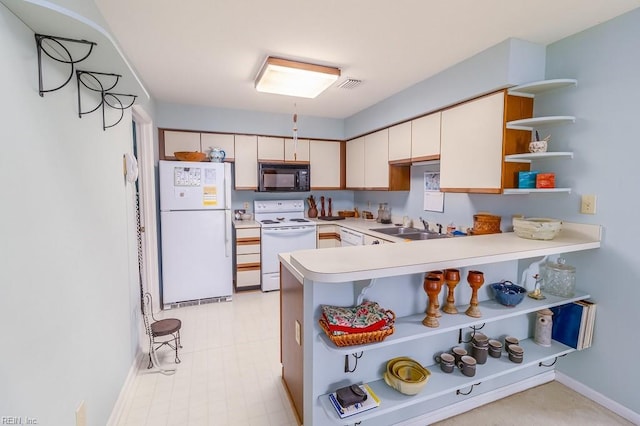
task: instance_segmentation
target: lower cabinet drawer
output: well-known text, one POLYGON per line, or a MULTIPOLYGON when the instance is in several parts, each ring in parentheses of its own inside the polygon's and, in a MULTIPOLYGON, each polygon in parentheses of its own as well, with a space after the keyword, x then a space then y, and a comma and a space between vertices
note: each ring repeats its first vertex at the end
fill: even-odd
POLYGON ((236 282, 236 287, 238 288, 252 286, 256 286, 261 284, 261 273, 259 265, 257 269, 245 270, 238 269, 237 273, 236 282))
POLYGON ((239 255, 253 254, 257 253, 259 258, 260 249, 260 245, 259 243, 257 244, 247 244, 249 245, 241 244, 243 245, 239 244, 236 246, 236 254, 239 255))

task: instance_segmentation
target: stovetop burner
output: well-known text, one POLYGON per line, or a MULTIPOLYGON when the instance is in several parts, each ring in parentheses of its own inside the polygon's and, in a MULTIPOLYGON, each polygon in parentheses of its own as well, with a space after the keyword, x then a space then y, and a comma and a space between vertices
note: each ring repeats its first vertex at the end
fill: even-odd
POLYGON ((293 218, 289 220, 292 222, 309 222, 309 220, 302 218, 293 218))
POLYGON ((264 220, 260 221, 261 223, 266 224, 276 224, 280 223, 279 221, 275 220, 264 220))

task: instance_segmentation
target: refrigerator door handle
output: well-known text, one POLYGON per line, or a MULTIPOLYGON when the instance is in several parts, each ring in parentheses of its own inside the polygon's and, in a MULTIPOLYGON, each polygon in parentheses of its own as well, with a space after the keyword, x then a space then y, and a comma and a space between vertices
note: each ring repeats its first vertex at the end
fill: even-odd
POLYGON ((229 258, 232 254, 231 241, 232 237, 231 226, 232 222, 231 217, 231 210, 225 210, 225 256, 229 258))

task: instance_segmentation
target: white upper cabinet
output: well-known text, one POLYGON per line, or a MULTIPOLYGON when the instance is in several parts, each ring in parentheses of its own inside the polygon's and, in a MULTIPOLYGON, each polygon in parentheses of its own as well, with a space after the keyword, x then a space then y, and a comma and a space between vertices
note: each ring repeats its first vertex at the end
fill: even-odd
POLYGON ((360 137, 346 142, 346 188, 363 188, 365 185, 364 175, 365 177, 365 162, 364 147, 365 137, 360 137))
POLYGON ((294 144, 294 140, 290 138, 284 139, 284 160, 287 162, 310 162, 310 156, 309 139, 298 139, 296 144, 294 144))
POLYGON ((173 131, 166 130, 164 133, 164 158, 171 157, 175 157, 173 152, 179 152, 183 151, 192 152, 201 152, 201 135, 197 132, 173 131))
POLYGON ((258 136, 258 161, 284 161, 285 151, 284 144, 284 138, 272 137, 258 136))
POLYGON ((440 172, 440 182, 442 191, 455 192, 501 193, 501 178, 503 155, 504 108, 505 98, 504 92, 498 92, 459 105, 442 112, 440 172))
POLYGON ((388 162, 389 140, 389 129, 384 129, 368 135, 364 136, 364 187, 370 188, 389 189, 389 166, 388 162))
POLYGON ((258 181, 257 172, 257 166, 258 162, 257 155, 257 136, 249 135, 235 135, 235 160, 234 164, 235 170, 235 189, 240 190, 256 190, 258 181))
POLYGON ((412 122, 406 122, 391 127, 389 128, 388 141, 388 150, 389 162, 406 160, 408 162, 412 156, 412 122))
POLYGON ((225 160, 233 160, 235 157, 235 139, 233 134, 225 134, 205 133, 201 133, 201 144, 203 152, 209 153, 211 148, 219 148, 225 151, 225 160))
POLYGON ((309 144, 310 170, 311 176, 311 189, 341 189, 341 142, 333 141, 325 141, 311 140, 309 144))
POLYGON ((411 157, 412 161, 421 161, 436 160, 440 158, 441 128, 441 118, 442 114, 441 111, 422 117, 416 119, 411 122, 411 157))

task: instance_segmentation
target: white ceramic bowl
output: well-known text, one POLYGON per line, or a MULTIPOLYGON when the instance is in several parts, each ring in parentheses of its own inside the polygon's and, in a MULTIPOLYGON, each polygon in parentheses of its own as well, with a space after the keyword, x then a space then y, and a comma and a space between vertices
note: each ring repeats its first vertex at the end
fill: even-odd
POLYGON ((513 218, 513 228, 517 236, 528 239, 545 240, 552 240, 561 231, 562 223, 560 220, 548 218, 513 218))
POLYGON ((546 152, 548 146, 547 141, 543 140, 539 141, 531 141, 529 144, 529 150, 531 153, 546 152))

